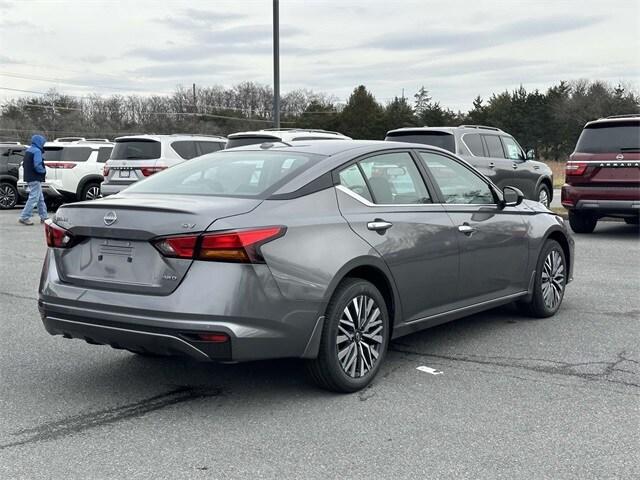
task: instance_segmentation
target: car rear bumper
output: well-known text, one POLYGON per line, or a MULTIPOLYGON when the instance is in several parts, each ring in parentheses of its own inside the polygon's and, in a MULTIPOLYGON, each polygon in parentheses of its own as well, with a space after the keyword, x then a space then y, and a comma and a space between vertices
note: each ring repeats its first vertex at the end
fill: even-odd
POLYGON ((599 187, 563 185, 561 193, 561 202, 563 206, 569 210, 592 211, 600 216, 620 214, 640 215, 640 188, 626 187, 599 187))
POLYGON ((62 282, 58 276, 54 256, 48 253, 42 273, 38 306, 44 326, 50 334, 81 339, 93 344, 102 344, 134 351, 187 356, 202 361, 244 361, 276 358, 313 356, 317 351, 309 348, 313 334, 322 322, 318 315, 319 305, 312 302, 293 302, 285 299, 270 285, 264 283, 264 275, 256 275, 247 269, 237 289, 229 286, 229 275, 216 280, 209 271, 192 267, 189 274, 172 294, 164 296, 142 295, 86 288, 62 282), (220 343, 203 342, 198 339, 198 334, 222 333, 228 336, 228 341, 220 343))
POLYGON ((109 182, 111 183, 103 182, 101 185, 101 193, 103 197, 119 193, 120 192, 131 185, 132 185, 136 182, 124 183, 117 183, 109 182))
MULTIPOLYGON (((41 183, 41 186, 44 196, 49 199, 61 199, 67 195, 67 192, 63 191, 60 187, 51 183, 44 182, 46 183, 41 183)), ((27 183, 23 182, 18 182, 17 187, 19 195, 24 198, 28 197, 29 193, 28 187, 27 183)))

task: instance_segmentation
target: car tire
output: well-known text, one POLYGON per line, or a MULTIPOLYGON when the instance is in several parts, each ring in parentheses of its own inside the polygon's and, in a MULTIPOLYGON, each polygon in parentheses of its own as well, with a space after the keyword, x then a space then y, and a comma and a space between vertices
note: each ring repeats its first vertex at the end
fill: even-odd
POLYGON ((558 242, 554 240, 547 240, 544 245, 537 261, 533 291, 530 300, 518 302, 518 305, 523 313, 533 317, 542 318, 553 316, 559 308, 562 302, 567 281, 568 269, 564 252, 562 248, 558 242))
POLYGON ((306 362, 307 371, 315 384, 327 390, 344 393, 351 393, 365 388, 375 377, 385 357, 391 332, 388 311, 384 297, 374 285, 366 280, 349 278, 343 281, 336 290, 327 308, 317 358, 306 362))
POLYGON ((550 202, 551 196, 549 188, 545 184, 541 184, 538 188, 536 194, 536 201, 542 204, 548 208, 550 207, 550 202))
POLYGON ((0 208, 1 210, 14 208, 18 201, 18 192, 16 187, 10 183, 2 182, 0 185, 0 208))
POLYGON ((596 216, 590 213, 571 211, 569 213, 569 223, 572 229, 576 233, 592 233, 596 226, 598 220, 596 216))
POLYGON ((94 182, 90 182, 85 184, 82 189, 79 197, 79 201, 84 201, 97 199, 101 197, 100 188, 100 183, 94 182))
POLYGON ((640 222, 640 218, 636 217, 634 218, 624 218, 625 223, 631 225, 638 225, 640 222))

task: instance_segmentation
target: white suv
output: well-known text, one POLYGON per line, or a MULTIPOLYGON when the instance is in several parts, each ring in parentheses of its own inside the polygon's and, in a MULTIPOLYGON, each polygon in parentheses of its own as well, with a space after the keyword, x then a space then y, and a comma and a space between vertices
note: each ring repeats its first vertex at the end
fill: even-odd
POLYGON ((286 142, 306 140, 351 140, 351 138, 340 133, 317 129, 283 128, 285 129, 266 129, 255 131, 239 132, 228 135, 227 149, 247 145, 275 142, 286 142))
MULTIPOLYGON (((47 202, 54 205, 64 202, 90 200, 100 197, 100 185, 103 180, 102 173, 104 165, 108 159, 113 148, 113 144, 104 142, 93 143, 86 141, 75 143, 54 142, 47 142, 44 146, 44 162, 47 170, 46 179, 42 186, 47 202)), ((20 196, 24 197, 28 196, 27 186, 23 178, 23 168, 20 166, 19 179, 17 186, 20 196)))
POLYGON ((196 157, 224 149, 227 141, 225 137, 200 135, 174 134, 176 135, 141 135, 120 137, 115 139, 115 145, 110 159, 104 167, 104 182, 101 187, 102 195, 106 196, 117 193, 135 182, 160 171, 196 157))

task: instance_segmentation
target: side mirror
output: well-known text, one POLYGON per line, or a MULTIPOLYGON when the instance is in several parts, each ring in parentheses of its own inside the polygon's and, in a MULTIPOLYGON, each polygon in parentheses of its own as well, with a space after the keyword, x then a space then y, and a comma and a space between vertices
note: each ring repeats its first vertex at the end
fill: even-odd
POLYGON ((521 204, 524 199, 524 194, 518 189, 514 187, 510 186, 505 186, 502 192, 503 194, 503 199, 501 204, 501 208, 509 206, 516 206, 521 204))
POLYGON ((526 160, 534 160, 535 158, 535 150, 533 149, 528 149, 526 153, 526 160))

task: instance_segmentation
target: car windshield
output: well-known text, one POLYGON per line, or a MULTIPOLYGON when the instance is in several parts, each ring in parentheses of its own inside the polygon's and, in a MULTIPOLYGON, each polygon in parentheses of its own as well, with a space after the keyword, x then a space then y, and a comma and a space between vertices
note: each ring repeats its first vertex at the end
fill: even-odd
POLYGON ((128 188, 125 192, 164 194, 180 194, 233 196, 255 198, 261 198, 268 192, 279 187, 301 172, 304 168, 321 157, 320 155, 275 151, 221 151, 194 159, 155 175, 128 188))
POLYGON ((633 151, 640 151, 640 121, 636 120, 635 121, 595 123, 586 127, 580 136, 576 148, 576 152, 583 153, 599 153, 633 151))
POLYGON ((161 143, 157 141, 148 139, 121 139, 116 142, 111 155, 111 159, 126 160, 133 160, 156 159, 160 158, 161 154, 161 143))
POLYGON ((431 131, 426 131, 424 132, 394 132, 388 135, 384 140, 393 141, 415 143, 436 146, 455 153, 455 139, 453 135, 447 132, 431 131))

